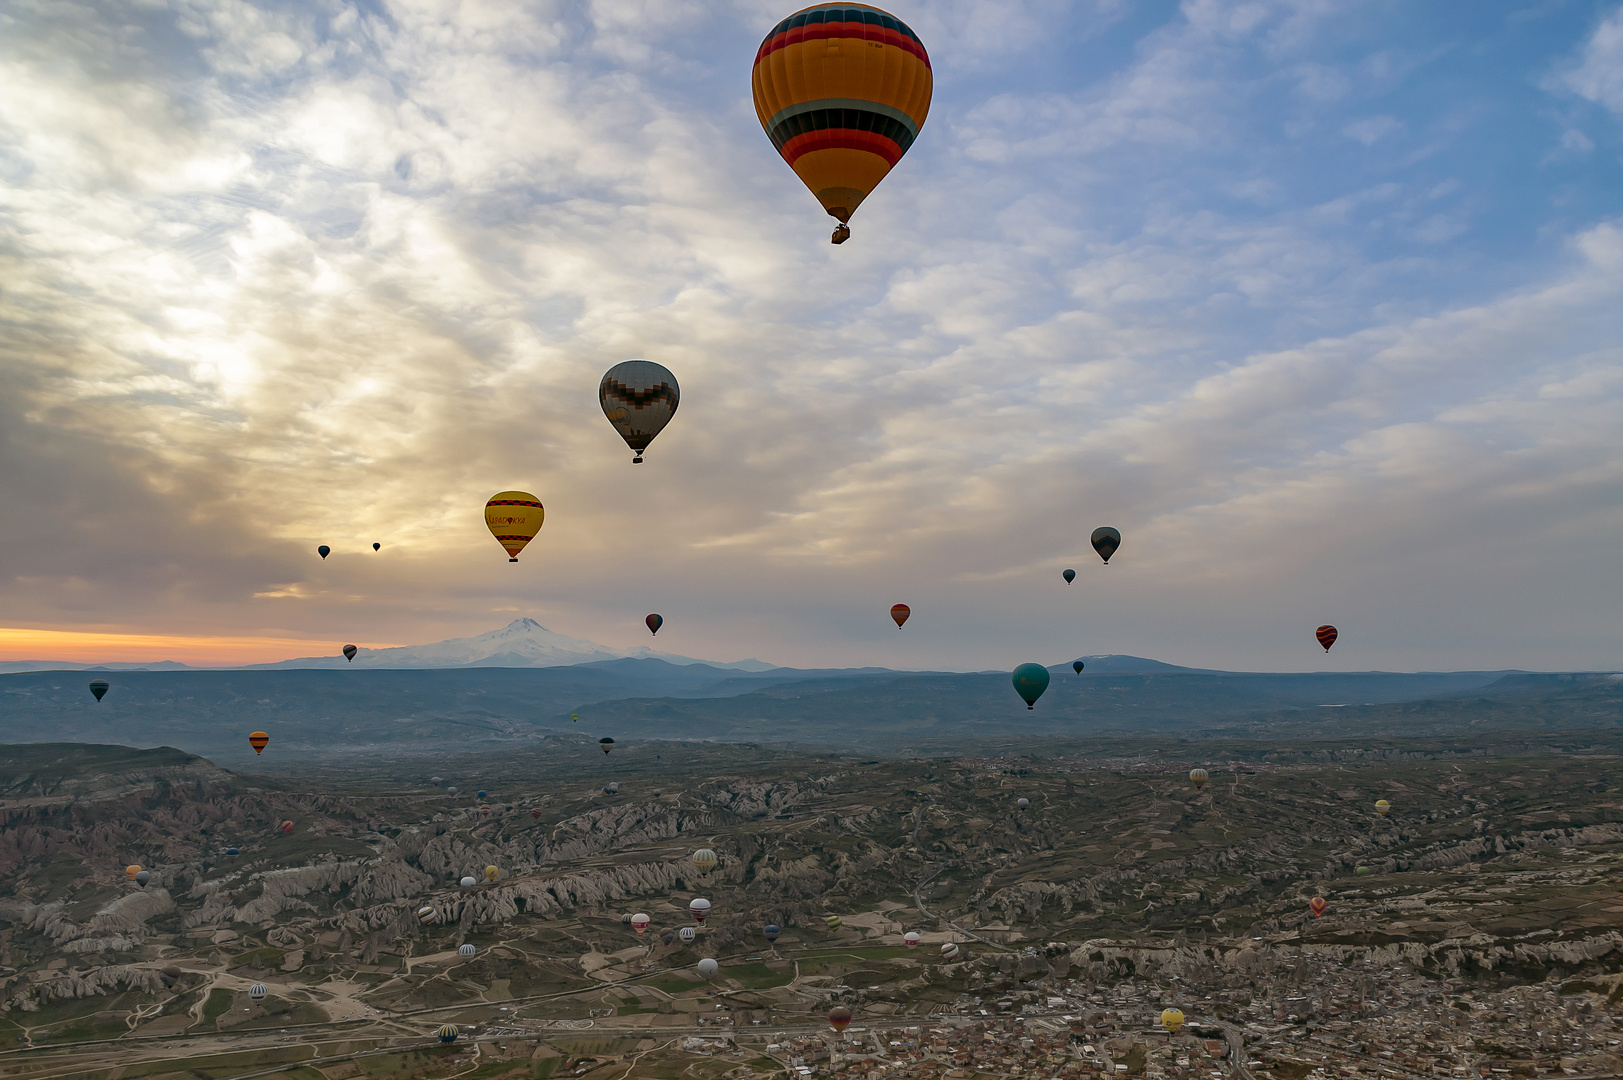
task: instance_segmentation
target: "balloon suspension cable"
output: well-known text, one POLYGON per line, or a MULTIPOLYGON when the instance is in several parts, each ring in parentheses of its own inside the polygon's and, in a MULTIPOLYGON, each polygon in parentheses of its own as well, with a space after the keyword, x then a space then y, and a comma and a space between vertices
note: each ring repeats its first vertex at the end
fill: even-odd
POLYGON ((851 235, 851 231, 848 225, 842 223, 837 226, 833 232, 831 239, 831 243, 835 245, 840 245, 847 241, 851 235))

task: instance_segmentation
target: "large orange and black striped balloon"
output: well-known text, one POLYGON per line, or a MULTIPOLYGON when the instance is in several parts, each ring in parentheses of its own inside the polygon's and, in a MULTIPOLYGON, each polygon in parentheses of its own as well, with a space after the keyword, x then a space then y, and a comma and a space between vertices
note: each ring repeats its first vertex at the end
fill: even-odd
POLYGON ((934 86, 928 54, 917 36, 902 20, 868 5, 832 3, 805 8, 779 23, 766 37, 758 51, 752 75, 754 101, 761 124, 784 159, 840 225, 833 240, 839 244, 849 236, 849 217, 909 149, 925 122, 934 86))
POLYGON ((1315 633, 1316 638, 1327 653, 1338 637, 1338 630, 1332 625, 1326 624, 1318 627, 1315 633))

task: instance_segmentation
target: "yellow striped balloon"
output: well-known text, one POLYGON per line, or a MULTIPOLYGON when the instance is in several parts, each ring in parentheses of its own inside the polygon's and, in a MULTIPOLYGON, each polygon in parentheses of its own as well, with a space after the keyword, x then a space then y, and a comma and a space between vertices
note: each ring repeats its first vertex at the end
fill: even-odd
POLYGON ((510 562, 517 562, 519 553, 541 529, 544 518, 544 507, 535 495, 521 491, 505 491, 492 496, 488 501, 485 510, 486 523, 492 534, 508 553, 510 562))
POLYGON ((716 854, 712 849, 702 848, 694 852, 691 858, 694 865, 702 875, 706 875, 718 865, 718 859, 716 854))
POLYGON ((777 150, 832 217, 839 220, 832 242, 841 243, 851 235, 847 224, 853 212, 909 149, 926 120, 933 89, 933 76, 928 54, 915 32, 892 14, 864 4, 830 3, 811 6, 781 21, 766 37, 758 51, 752 74, 753 97, 759 120, 777 150))
POLYGON ((827 926, 830 931, 836 930, 840 928, 843 922, 842 916, 836 915, 831 915, 826 918, 826 922, 827 926))

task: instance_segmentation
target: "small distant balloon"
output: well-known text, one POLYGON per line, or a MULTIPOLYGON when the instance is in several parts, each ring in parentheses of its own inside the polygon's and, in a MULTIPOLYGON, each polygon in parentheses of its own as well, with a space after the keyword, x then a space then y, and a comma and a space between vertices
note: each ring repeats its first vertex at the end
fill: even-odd
POLYGON ((433 923, 437 920, 437 914, 435 910, 432 906, 425 905, 419 908, 417 912, 417 916, 420 924, 425 925, 429 925, 433 923))
POLYGON ((899 603, 894 605, 890 608, 890 614, 898 629, 901 629, 910 616, 911 610, 908 605, 899 603))
POLYGON ((538 820, 542 817, 542 810, 538 807, 532 809, 530 813, 533 819, 538 820))
POLYGON ((1327 653, 1338 638, 1338 630, 1332 625, 1326 624, 1318 627, 1315 632, 1315 638, 1327 653))
POLYGON ((644 451, 670 421, 677 410, 680 396, 679 386, 673 373, 661 365, 644 359, 632 359, 613 366, 604 374, 599 387, 600 405, 606 417, 634 453, 633 463, 642 463, 644 451))
POLYGON ((836 1006, 828 1013, 828 1023, 838 1033, 843 1033, 852 1021, 852 1011, 846 1006, 836 1006))
POLYGON ((1050 675, 1045 666, 1034 663, 1026 663, 1018 666, 1012 673, 1012 684, 1021 698, 1026 701, 1029 710, 1034 708, 1035 703, 1043 694, 1050 682, 1050 675))
POLYGON ((608 794, 618 794, 620 790, 620 784, 617 782, 611 782, 605 787, 608 794))
POLYGON ((610 753, 614 745, 614 740, 609 737, 604 737, 597 740, 600 747, 605 754, 610 753))
POLYGON ((1121 534, 1114 527, 1100 527, 1093 530, 1090 540, 1091 545, 1100 556, 1106 565, 1121 545, 1121 534))
POLYGON ((775 924, 767 924, 764 928, 763 933, 769 943, 775 943, 781 933, 781 928, 775 924))
POLYGON ((375 552, 380 550, 381 544, 378 542, 373 542, 372 547, 375 552))
POLYGON ((240 850, 235 847, 229 847, 224 850, 225 856, 233 863, 240 854, 240 850))
POLYGON ((135 875, 134 880, 137 885, 144 889, 150 881, 152 876, 150 872, 143 869, 135 875))
POLYGON ((1084 662, 1080 659, 1073 661, 1072 667, 1074 673, 1079 674, 1084 670, 1085 666, 1084 662))
POLYGON ((319 555, 323 560, 329 556, 331 550, 328 545, 323 544, 318 546, 317 550, 319 555))
POLYGON ((160 978, 166 987, 171 988, 176 985, 183 975, 183 970, 176 965, 169 965, 160 970, 160 978))
POLYGON ((921 935, 915 931, 909 931, 904 936, 904 944, 909 948, 916 948, 919 944, 921 940, 921 935))
POLYGON ((488 793, 485 789, 480 789, 475 791, 476 798, 483 800, 487 797, 488 793))
POLYGON ((661 933, 660 938, 661 942, 667 946, 671 944, 675 938, 675 933, 671 930, 667 929, 661 933))
POLYGON ((704 898, 694 898, 689 905, 689 910, 696 922, 703 924, 712 907, 711 902, 704 898))
POLYGON ((652 634, 656 636, 663 623, 663 617, 656 613, 652 613, 647 615, 644 621, 652 634))
POLYGON ((717 974, 719 970, 719 964, 715 959, 709 958, 705 958, 700 960, 697 966, 698 973, 707 981, 712 980, 717 974))
POLYGON ((1197 791, 1203 789, 1209 778, 1208 772, 1202 768, 1195 768, 1190 771, 1189 778, 1194 785, 1197 791))
POLYGON ((448 1045, 454 1043, 460 1035, 459 1029, 455 1025, 447 1023, 438 1028, 435 1034, 441 1044, 448 1045))
POLYGON ((459 789, 455 785, 447 786, 446 793, 450 796, 454 796, 458 794, 459 789))
POLYGON ((838 915, 830 915, 825 920, 827 927, 831 931, 838 930, 843 924, 843 918, 838 915))
POLYGON ((103 680, 94 680, 89 683, 89 689, 96 701, 100 702, 109 689, 109 683, 103 680))
POLYGON ((1076 576, 1076 570, 1069 568, 1063 570, 1062 575, 1067 584, 1073 583, 1076 576))
POLYGON ((267 745, 269 741, 269 737, 267 733, 262 731, 255 731, 249 734, 248 740, 251 746, 255 751, 256 755, 260 754, 267 745))
POLYGON ((647 930, 651 922, 650 916, 644 913, 637 913, 632 915, 631 924, 633 930, 640 936, 647 930))
POLYGON ((142 867, 138 864, 131 864, 125 867, 125 873, 128 880, 134 881, 137 875, 142 872, 142 867))
POLYGON ((484 869, 484 875, 487 881, 493 882, 498 880, 500 872, 498 867, 494 865, 487 865, 484 869))
POLYGON ((460 879, 459 883, 460 887, 466 890, 471 890, 476 886, 477 882, 475 878, 470 875, 460 879))
POLYGON ((696 938, 696 929, 691 926, 683 926, 678 932, 680 939, 685 943, 692 943, 696 938))
POLYGON ((1176 1034, 1183 1024, 1185 1019, 1183 1012, 1176 1008, 1167 1008, 1162 1011, 1160 1018, 1162 1024, 1169 1033, 1176 1034))
POLYGON ((1380 816, 1385 817, 1390 813, 1391 805, 1387 799, 1379 799, 1375 804, 1375 809, 1380 816))
POLYGON ((250 986, 249 993, 251 1000, 262 1003, 268 997, 268 988, 265 984, 257 983, 250 986))
POLYGON ((940 949, 940 954, 944 960, 952 961, 958 958, 960 950, 957 944, 953 942, 947 942, 942 945, 940 949))
POLYGON ((493 812, 492 807, 487 804, 479 806, 479 812, 482 817, 487 818, 491 817, 493 812))
POLYGON ((459 947, 458 954, 465 959, 470 959, 475 956, 477 949, 472 943, 465 943, 459 947))
POLYGON ((1355 870, 1355 874, 1358 876, 1368 876, 1373 872, 1368 865, 1358 865, 1355 870))
POLYGON ((352 662, 358 652, 358 648, 352 644, 347 644, 342 647, 342 652, 348 662, 352 662))
POLYGON ((692 862, 701 875, 708 875, 718 864, 718 857, 712 849, 702 848, 695 851, 691 857, 692 862))
POLYGON ((1319 896, 1314 896, 1309 902, 1309 907, 1311 912, 1315 918, 1322 916, 1328 908, 1328 901, 1319 896))
POLYGON ((545 515, 544 507, 537 497, 531 493, 516 490, 499 492, 487 501, 485 516, 487 527, 495 538, 508 553, 510 562, 517 562, 519 554, 542 528, 545 515))
POLYGON ((1029 808, 1030 802, 1028 798, 1023 797, 1018 799, 1016 805, 1019 810, 1023 811, 1029 808))
POLYGON ((578 714, 572 714, 571 717, 572 721, 578 723, 579 718, 578 714))
POLYGON ((286 835, 291 835, 295 829, 295 823, 290 820, 284 820, 280 826, 280 831, 286 835))

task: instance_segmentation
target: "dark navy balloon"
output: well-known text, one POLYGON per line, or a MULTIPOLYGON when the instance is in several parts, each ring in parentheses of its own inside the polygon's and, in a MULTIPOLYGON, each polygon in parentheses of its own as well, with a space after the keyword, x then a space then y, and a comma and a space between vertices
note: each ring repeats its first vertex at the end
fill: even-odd
POLYGON ((109 689, 109 685, 106 681, 97 679, 89 683, 89 687, 90 691, 98 702, 102 699, 109 689))
POLYGON ((1083 671, 1085 666, 1082 660, 1079 659, 1074 661, 1072 666, 1074 673, 1079 674, 1083 671))
POLYGON ((1063 571, 1062 575, 1067 584, 1072 583, 1076 577, 1076 573, 1074 569, 1068 568, 1063 571))
POLYGON ((328 545, 323 544, 323 545, 318 546, 318 554, 323 560, 329 555, 331 550, 328 545))

